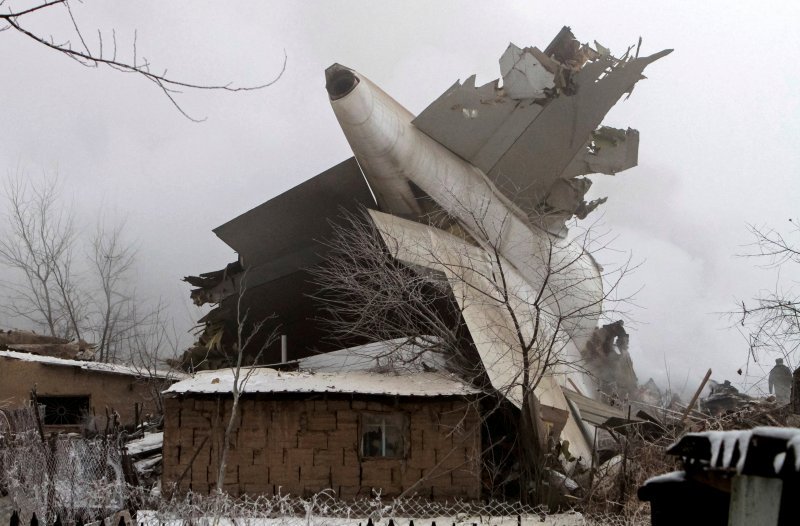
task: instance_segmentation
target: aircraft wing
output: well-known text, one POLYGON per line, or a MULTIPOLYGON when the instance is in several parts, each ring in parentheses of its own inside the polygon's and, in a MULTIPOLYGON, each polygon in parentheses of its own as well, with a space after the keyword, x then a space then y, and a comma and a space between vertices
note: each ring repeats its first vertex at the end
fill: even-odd
POLYGON ((300 268, 306 268, 320 261, 326 249, 319 241, 329 238, 334 220, 340 216, 342 210, 355 210, 360 206, 376 207, 369 187, 355 159, 351 158, 343 162, 214 229, 215 234, 238 253, 245 267, 259 274, 259 281, 267 281, 272 277, 277 277, 300 268))
MULTIPOLYGON (((230 338, 237 333, 236 320, 239 315, 246 316, 249 324, 269 319, 271 324, 280 327, 281 333, 288 336, 293 358, 308 355, 309 349, 332 350, 325 347, 324 334, 318 324, 309 322, 320 315, 310 295, 316 290, 306 269, 322 261, 328 250, 323 241, 329 239, 333 227, 343 210, 355 211, 362 206, 376 207, 369 187, 355 159, 351 158, 216 228, 214 232, 240 255, 240 261, 228 265, 225 269, 184 279, 196 287, 191 294, 194 304, 219 304, 199 322, 207 324, 202 341, 206 343, 216 337, 230 338), (240 289, 245 291, 240 299, 237 293, 240 289)), ((280 343, 275 343, 266 350, 261 362, 277 362, 280 358, 280 343)), ((258 350, 269 335, 256 334, 250 347, 258 350)), ((224 366, 224 360, 209 366, 224 366)), ((207 352, 200 349, 200 356, 207 352)))

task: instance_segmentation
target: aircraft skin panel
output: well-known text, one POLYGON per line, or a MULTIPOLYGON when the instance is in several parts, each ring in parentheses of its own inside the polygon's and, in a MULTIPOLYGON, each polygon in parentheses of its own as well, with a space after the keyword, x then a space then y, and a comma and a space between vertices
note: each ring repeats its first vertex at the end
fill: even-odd
MULTIPOLYGON (((497 248, 535 290, 544 280, 543 265, 545 258, 553 258, 555 262, 567 264, 573 259, 583 257, 579 249, 532 224, 527 216, 499 191, 483 173, 411 125, 403 111, 395 115, 374 112, 375 99, 386 95, 374 89, 374 85, 365 78, 347 70, 357 81, 346 95, 330 101, 350 144, 366 171, 380 172, 382 177, 412 181, 486 248, 497 248)), ((585 285, 573 284, 568 295, 555 290, 551 295, 556 309, 571 312, 583 305, 595 305, 593 312, 584 312, 579 323, 569 329, 577 337, 590 334, 597 324, 602 296, 602 282, 594 277, 585 285)), ((573 264, 567 276, 560 278, 570 281, 579 268, 573 264)), ((393 104, 385 103, 381 108, 391 108, 393 104)), ((588 257, 582 266, 593 263, 588 257)), ((579 275, 585 281, 587 276, 579 275)))
POLYGON ((343 162, 214 229, 215 234, 238 253, 247 268, 256 266, 266 261, 296 254, 295 267, 303 267, 314 262, 315 252, 323 249, 318 241, 327 238, 331 230, 329 222, 339 216, 342 209, 356 210, 360 206, 375 206, 375 201, 355 159, 351 158, 343 162))
POLYGON ((554 216, 549 231, 575 213, 582 218, 601 202, 586 204, 583 199, 591 183, 574 181, 575 177, 591 173, 612 174, 637 165, 638 134, 616 152, 592 150, 592 136, 611 107, 641 79, 644 67, 672 51, 665 50, 648 57, 625 57, 621 60, 579 45, 566 27, 543 53, 535 47, 521 49, 511 43, 501 58, 502 88, 499 79, 476 88, 474 74, 463 83, 456 82, 412 121, 416 128, 486 174, 491 182, 522 210, 548 209, 554 216))
POLYGON ((569 96, 560 96, 550 101, 514 143, 487 172, 491 180, 510 193, 521 192, 524 199, 537 201, 542 199, 553 182, 563 174, 569 164, 585 144, 611 107, 642 78, 645 66, 664 55, 660 53, 649 57, 633 59, 615 68, 607 75, 605 70, 613 64, 612 58, 601 59, 586 66, 577 74, 575 82, 578 86, 577 94, 569 96))
MULTIPOLYGON (((506 303, 499 301, 497 287, 489 278, 492 274, 491 260, 483 250, 457 237, 437 229, 371 210, 370 215, 393 256, 407 264, 428 268, 445 274, 493 387, 515 405, 521 409, 524 394, 522 373, 523 369, 522 351, 519 346, 519 334, 508 310, 509 305, 516 311, 518 320, 531 319, 525 309, 529 307, 534 292, 510 264, 503 273, 511 300, 506 303)), ((534 393, 542 404, 569 411, 565 397, 554 376, 548 374, 542 378, 534 393)), ((569 418, 561 437, 570 441, 572 454, 589 460, 591 450, 577 424, 569 418)), ((571 342, 555 341, 554 351, 568 354, 576 349, 571 342)), ((530 342, 534 337, 530 324, 523 323, 519 330, 523 333, 523 338, 530 342)), ((540 335, 541 340, 547 341, 554 329, 545 325, 549 318, 545 318, 540 335)), ((535 375, 541 366, 534 358, 527 369, 535 375)), ((559 368, 558 375, 571 376, 563 368, 559 368)), ((576 378, 582 385, 584 380, 576 378)))

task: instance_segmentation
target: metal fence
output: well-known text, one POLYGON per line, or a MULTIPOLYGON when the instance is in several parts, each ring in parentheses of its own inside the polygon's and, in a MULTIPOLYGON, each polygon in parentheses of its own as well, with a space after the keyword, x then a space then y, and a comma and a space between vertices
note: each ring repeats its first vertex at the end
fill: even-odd
POLYGON ((0 488, 8 494, 23 524, 29 523, 34 514, 44 523, 49 523, 60 517, 62 522, 69 523, 107 515, 125 507, 127 492, 121 465, 120 450, 115 443, 102 439, 77 439, 67 436, 55 436, 43 441, 36 431, 18 433, 0 448, 0 488))
MULTIPOLYGON (((188 494, 172 498, 162 498, 159 494, 133 487, 128 496, 148 507, 133 514, 134 520, 126 511, 106 516, 94 516, 94 526, 350 526, 479 526, 528 526, 539 525, 562 526, 640 526, 649 524, 649 520, 610 515, 588 517, 576 512, 551 514, 542 509, 525 506, 519 503, 497 501, 481 503, 459 501, 443 502, 410 499, 384 500, 379 498, 351 501, 338 500, 331 492, 322 492, 308 498, 301 498, 287 495, 253 498, 235 498, 228 495, 210 495, 188 494)), ((59 515, 47 521, 37 519, 32 514, 23 519, 18 514, 10 521, 10 526, 32 526, 84 524, 83 518, 68 520, 59 515)))
POLYGON ((137 515, 138 526, 171 526, 192 525, 211 526, 219 524, 226 526, 273 526, 360 525, 387 526, 391 523, 396 526, 416 525, 463 526, 479 525, 506 526, 551 525, 556 526, 587 526, 602 525, 637 526, 649 524, 649 520, 636 520, 613 515, 588 517, 576 512, 550 514, 544 509, 524 505, 518 502, 496 501, 482 502, 456 501, 442 502, 419 499, 382 499, 378 494, 374 498, 351 501, 339 500, 332 491, 324 491, 307 498, 284 495, 252 498, 248 497, 236 498, 224 494, 202 495, 189 493, 172 499, 150 499, 150 510, 137 515))

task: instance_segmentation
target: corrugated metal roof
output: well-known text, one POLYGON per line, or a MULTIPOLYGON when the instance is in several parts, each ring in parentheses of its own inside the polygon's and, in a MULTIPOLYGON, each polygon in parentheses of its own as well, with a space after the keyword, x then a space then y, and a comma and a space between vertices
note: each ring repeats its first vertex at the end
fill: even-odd
MULTIPOLYGON (((454 376, 436 372, 422 372, 398 374, 363 371, 324 372, 297 371, 288 372, 267 368, 247 368, 242 370, 243 393, 336 393, 426 397, 445 396, 460 396, 476 394, 480 391, 464 383, 454 376)), ((174 384, 164 392, 178 394, 192 393, 199 394, 223 394, 232 392, 234 374, 232 369, 198 372, 191 378, 174 384)))
POLYGON ((300 370, 318 372, 370 371, 386 371, 391 370, 397 373, 408 372, 435 371, 442 371, 446 369, 443 356, 423 347, 409 343, 405 337, 391 340, 370 343, 341 350, 323 353, 301 359, 296 362, 300 370))

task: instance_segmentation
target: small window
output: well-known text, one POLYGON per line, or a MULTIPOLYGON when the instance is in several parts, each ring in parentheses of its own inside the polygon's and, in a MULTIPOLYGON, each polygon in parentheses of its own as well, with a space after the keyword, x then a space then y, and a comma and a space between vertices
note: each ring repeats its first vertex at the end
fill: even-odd
POLYGON ((404 443, 405 421, 404 415, 399 413, 384 414, 366 413, 361 415, 361 451, 362 457, 377 458, 404 458, 404 443))
POLYGON ((89 396, 38 396, 38 403, 44 406, 44 425, 59 426, 69 426, 80 425, 85 417, 89 412, 89 396))

